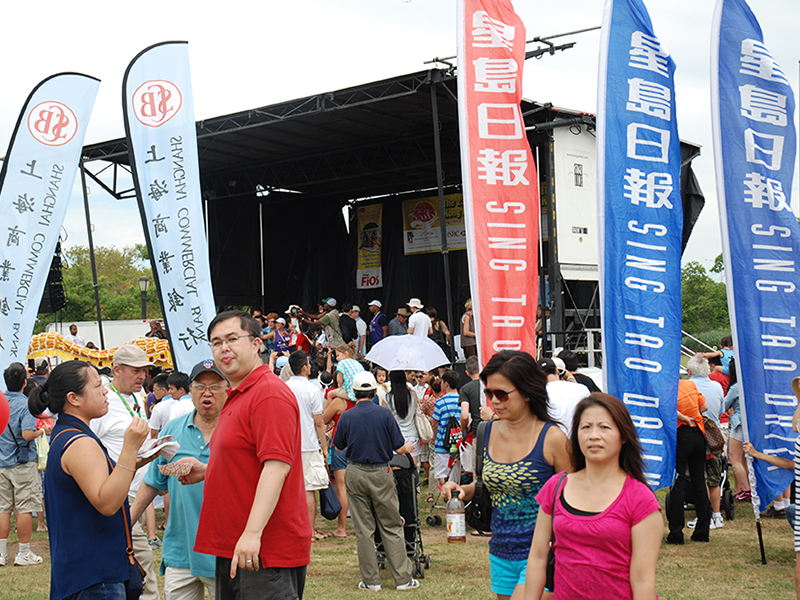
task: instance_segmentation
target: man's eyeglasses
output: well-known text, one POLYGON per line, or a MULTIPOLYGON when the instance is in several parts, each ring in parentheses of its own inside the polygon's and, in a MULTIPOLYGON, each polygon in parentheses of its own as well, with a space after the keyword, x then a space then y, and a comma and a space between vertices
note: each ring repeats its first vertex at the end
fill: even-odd
POLYGON ((192 389, 197 391, 201 394, 205 393, 206 390, 210 390, 213 394, 221 391, 227 389, 228 385, 218 384, 206 385, 197 383, 199 384, 191 384, 192 389))
POLYGON ((222 340, 218 339, 212 340, 209 345, 210 345, 212 349, 217 349, 221 348, 226 343, 229 347, 236 343, 239 340, 245 338, 252 338, 255 336, 247 334, 249 335, 238 336, 234 335, 222 340))
POLYGON ((499 401, 503 402, 507 400, 510 394, 517 390, 514 389, 507 391, 497 389, 493 390, 489 388, 484 388, 484 393, 488 401, 494 397, 499 401))

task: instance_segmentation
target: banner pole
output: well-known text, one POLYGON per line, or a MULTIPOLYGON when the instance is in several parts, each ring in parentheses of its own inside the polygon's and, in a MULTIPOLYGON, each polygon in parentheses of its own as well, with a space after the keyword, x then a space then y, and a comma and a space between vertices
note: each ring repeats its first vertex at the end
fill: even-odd
POLYGON ((101 350, 105 349, 104 337, 97 275, 91 220, 85 172, 85 167, 84 160, 81 160, 80 165, 81 182, 87 230, 88 242, 92 275, 92 283, 94 291, 101 350))
MULTIPOLYGON (((431 94, 434 138, 435 158, 439 204, 439 215, 445 285, 448 323, 454 328, 449 255, 447 237, 446 220, 442 173, 442 163, 439 128, 440 126, 438 113, 437 90, 437 83, 432 83, 431 88, 431 94)), ((451 343, 448 347, 448 358, 454 363, 453 347, 451 343)), ((453 335, 451 331, 451 340, 453 335)))
POLYGON ((767 563, 765 555, 765 549, 763 540, 761 522, 759 517, 756 521, 757 530, 760 549, 761 557, 761 561, 762 565, 766 565, 767 563))

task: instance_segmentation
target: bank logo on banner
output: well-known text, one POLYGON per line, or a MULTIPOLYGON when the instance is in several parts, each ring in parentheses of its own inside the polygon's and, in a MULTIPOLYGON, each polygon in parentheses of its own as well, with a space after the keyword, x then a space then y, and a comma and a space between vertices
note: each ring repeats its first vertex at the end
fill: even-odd
POLYGON ((75 73, 65 73, 50 77, 39 84, 29 96, 17 122, 0 174, 0 263, 0 365, 6 366, 12 362, 25 362, 34 326, 56 245, 58 241, 79 165, 84 138, 99 85, 98 79, 75 73))
MULTIPOLYGON (((715 10, 712 39, 712 112, 717 183, 729 306, 732 322, 744 440, 766 454, 793 459, 796 436, 791 421, 797 403, 790 386, 800 364, 800 351, 797 316, 800 287, 797 258, 800 254, 800 229, 790 204, 797 140, 794 124, 795 100, 786 76, 766 47, 758 21, 744 0, 719 0, 715 10)), ((774 467, 762 461, 752 461, 757 493, 753 503, 757 513, 759 503, 768 504, 792 483, 793 471, 774 467)))
POLYGON ((134 180, 154 276, 157 284, 175 365, 186 373, 197 363, 211 356, 207 338, 207 328, 215 313, 201 195, 196 136, 187 43, 169 42, 150 47, 137 56, 128 67, 123 83, 125 124, 134 180))
POLYGON ((169 81, 154 80, 143 83, 134 93, 132 99, 132 104, 135 116, 142 124, 152 127, 159 127, 176 115, 182 106, 182 95, 178 86, 169 81))
POLYGON ((54 101, 48 101, 39 104, 30 111, 27 122, 28 128, 32 136, 40 143, 51 146, 62 146, 70 142, 78 131, 78 120, 74 112, 65 103, 54 101))
POLYGON ((538 253, 539 207, 538 179, 521 112, 522 76, 525 51, 525 28, 509 0, 460 0, 458 6, 458 100, 464 211, 471 290, 480 361, 485 364, 493 354, 503 349, 522 350, 535 353, 535 320, 538 292, 538 253))
POLYGON ((680 186, 681 157, 675 110, 674 63, 655 35, 647 10, 641 0, 606 0, 603 19, 598 99, 598 210, 601 231, 600 268, 603 335, 603 371, 609 393, 621 398, 628 408, 638 432, 645 459, 645 476, 654 490, 672 484, 674 470, 677 433, 677 403, 682 315, 680 259, 683 219, 680 186))

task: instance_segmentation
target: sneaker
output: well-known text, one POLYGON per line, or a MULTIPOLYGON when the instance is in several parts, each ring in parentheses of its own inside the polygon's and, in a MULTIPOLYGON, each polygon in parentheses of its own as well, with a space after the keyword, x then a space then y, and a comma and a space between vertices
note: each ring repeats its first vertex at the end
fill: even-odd
POLYGON ((408 590, 418 588, 420 585, 419 581, 413 578, 407 583, 402 585, 397 585, 396 588, 398 590, 408 590))
POLYGON ((4 566, 7 565, 8 561, 8 557, 7 553, 3 552, 5 553, 0 553, 0 566, 4 566))
POLYGON ((33 553, 33 552, 29 550, 24 553, 17 553, 15 557, 14 566, 25 566, 30 565, 39 564, 43 562, 43 558, 33 553))
POLYGON ((751 499, 751 494, 750 490, 739 490, 734 496, 734 501, 739 502, 750 502, 752 498, 751 499))
POLYGON ((375 591, 379 591, 381 590, 381 586, 380 584, 374 585, 369 585, 365 583, 361 580, 358 585, 358 589, 365 590, 375 591))
POLYGON ((690 529, 695 529, 698 519, 696 518, 691 520, 687 523, 687 527, 690 529))
POLYGON ((722 528, 726 525, 722 516, 717 516, 719 517, 713 517, 712 520, 712 524, 714 529, 722 528))
POLYGON ((151 548, 158 548, 162 547, 162 543, 160 539, 157 537, 152 539, 148 539, 148 543, 151 548))

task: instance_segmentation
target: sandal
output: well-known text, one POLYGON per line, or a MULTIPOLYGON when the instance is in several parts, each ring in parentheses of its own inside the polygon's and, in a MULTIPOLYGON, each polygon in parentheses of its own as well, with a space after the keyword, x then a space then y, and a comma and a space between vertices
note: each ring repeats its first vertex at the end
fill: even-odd
POLYGON ((318 531, 315 531, 314 535, 312 535, 311 539, 312 543, 324 540, 328 537, 328 535, 318 531))
POLYGON ((434 502, 435 500, 434 496, 433 494, 429 494, 425 501, 428 502, 434 502))

